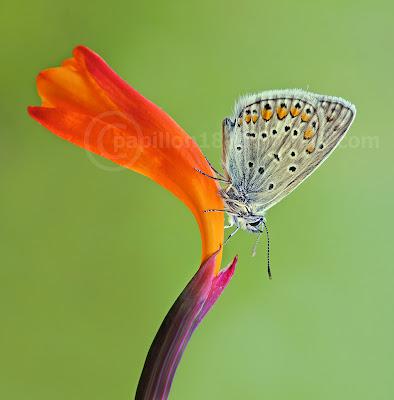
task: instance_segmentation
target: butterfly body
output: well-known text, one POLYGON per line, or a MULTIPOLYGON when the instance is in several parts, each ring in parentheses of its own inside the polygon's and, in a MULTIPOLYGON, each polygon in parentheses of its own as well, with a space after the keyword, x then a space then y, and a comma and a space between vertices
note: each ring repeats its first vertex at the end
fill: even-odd
POLYGON ((254 233, 259 233, 267 210, 296 188, 301 183, 323 162, 340 142, 353 121, 356 110, 352 104, 341 98, 315 94, 298 89, 269 91, 241 98, 236 104, 233 116, 223 121, 223 148, 222 163, 226 183, 220 192, 225 204, 225 208, 230 218, 230 224, 254 233))
POLYGON ((239 228, 255 233, 261 232, 260 231, 259 227, 264 219, 265 210, 258 210, 258 204, 250 199, 247 193, 243 192, 243 188, 237 188, 230 184, 224 189, 220 191, 220 193, 225 203, 227 212, 229 214, 230 222, 230 226, 234 225, 239 228))

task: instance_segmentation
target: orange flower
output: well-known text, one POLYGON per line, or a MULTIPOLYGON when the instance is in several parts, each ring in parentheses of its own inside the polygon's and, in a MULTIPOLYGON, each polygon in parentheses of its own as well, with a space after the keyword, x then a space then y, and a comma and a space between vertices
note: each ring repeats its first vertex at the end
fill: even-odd
MULTIPOLYGON (((223 209, 223 203, 218 193, 218 186, 215 181, 202 175, 194 169, 197 168, 212 176, 213 172, 197 144, 170 116, 131 87, 124 81, 96 54, 88 48, 80 46, 74 49, 73 58, 65 60, 62 66, 45 70, 38 75, 37 82, 38 91, 42 101, 42 107, 28 107, 29 114, 41 124, 57 135, 77 145, 135 171, 147 176, 170 191, 187 205, 194 215, 200 230, 202 242, 202 262, 220 247, 223 241, 223 213, 204 213, 203 210, 214 208, 223 209)), ((221 259, 221 251, 217 259, 215 274, 219 270, 221 259)))

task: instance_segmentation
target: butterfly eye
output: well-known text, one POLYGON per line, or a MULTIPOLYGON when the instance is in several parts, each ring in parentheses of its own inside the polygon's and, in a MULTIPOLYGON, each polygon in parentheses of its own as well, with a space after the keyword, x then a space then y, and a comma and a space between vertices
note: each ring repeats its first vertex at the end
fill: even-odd
POLYGON ((258 226, 261 222, 261 220, 256 221, 251 223, 249 223, 249 225, 254 227, 258 226))

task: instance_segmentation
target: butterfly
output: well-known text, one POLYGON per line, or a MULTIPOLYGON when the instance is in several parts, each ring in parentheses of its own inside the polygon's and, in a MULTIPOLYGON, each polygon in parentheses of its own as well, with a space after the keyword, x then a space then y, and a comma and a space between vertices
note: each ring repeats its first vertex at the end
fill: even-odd
MULTIPOLYGON (((342 98, 317 94, 298 89, 287 89, 267 91, 242 97, 236 104, 233 116, 223 119, 222 128, 222 160, 223 174, 213 169, 217 175, 214 179, 221 181, 225 185, 219 190, 224 203, 224 210, 205 210, 206 212, 215 211, 226 211, 229 216, 230 226, 237 227, 228 239, 240 229, 259 234, 266 230, 269 250, 269 239, 265 216, 267 210, 284 198, 303 182, 331 153, 343 138, 353 121, 356 114, 356 107, 342 98)), ((268 272, 271 277, 269 264, 268 272)))

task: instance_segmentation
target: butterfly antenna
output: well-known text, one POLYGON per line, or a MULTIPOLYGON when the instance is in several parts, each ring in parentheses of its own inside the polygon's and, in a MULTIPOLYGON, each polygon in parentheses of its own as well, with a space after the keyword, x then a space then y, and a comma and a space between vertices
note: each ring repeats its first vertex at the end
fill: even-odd
POLYGON ((272 276, 270 266, 270 242, 268 229, 266 224, 264 220, 262 220, 262 222, 264 226, 266 232, 267 240, 267 268, 269 279, 272 279, 272 276))

